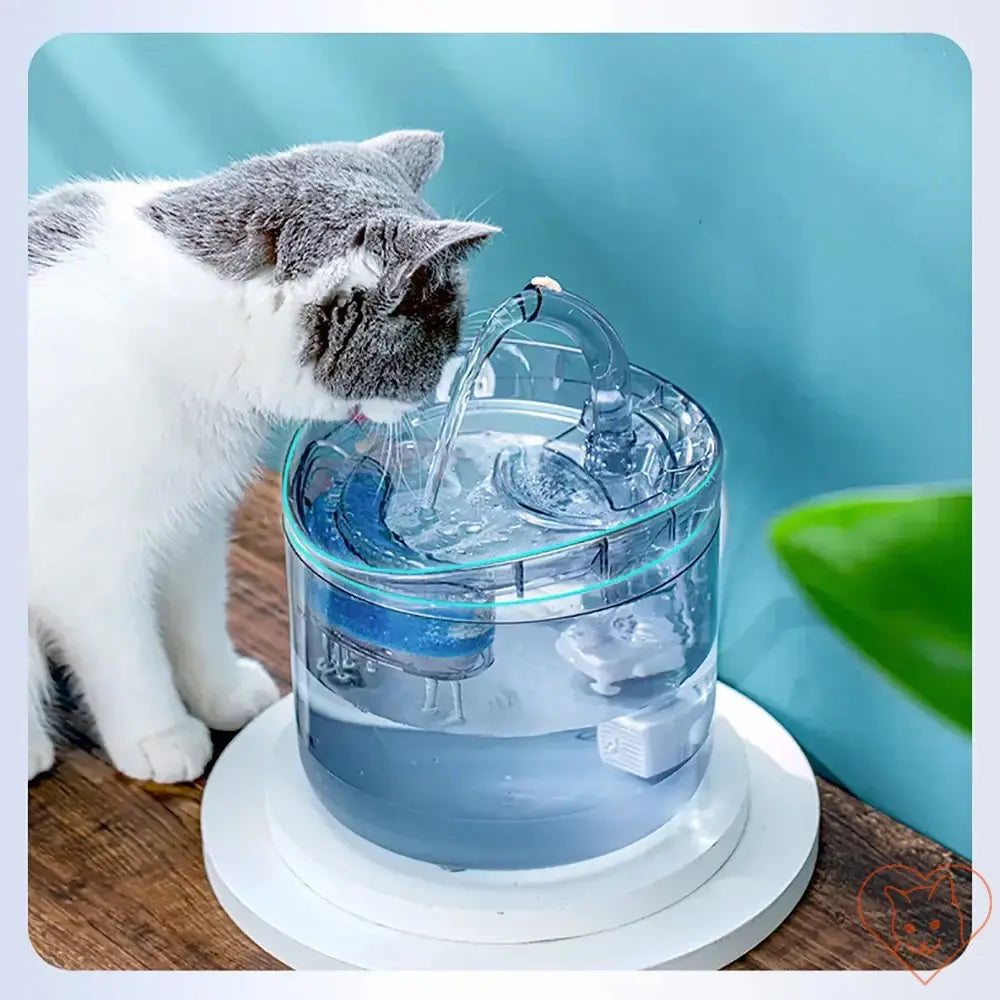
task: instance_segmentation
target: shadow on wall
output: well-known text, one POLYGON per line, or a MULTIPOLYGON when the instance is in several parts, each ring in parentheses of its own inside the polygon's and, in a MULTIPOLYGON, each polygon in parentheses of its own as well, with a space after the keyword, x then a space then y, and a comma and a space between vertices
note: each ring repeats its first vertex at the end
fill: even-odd
POLYGON ((968 479, 971 468, 971 107, 969 66, 955 45, 938 36, 253 36, 90 36, 58 37, 36 55, 30 77, 31 184, 37 189, 79 174, 197 174, 234 157, 308 141, 365 137, 396 126, 444 129, 449 154, 428 195, 442 213, 474 214, 503 225, 505 234, 477 261, 471 304, 487 308, 542 272, 592 300, 617 325, 635 360, 684 386, 711 410, 726 437, 731 521, 721 666, 724 677, 770 708, 832 775, 861 797, 967 855, 970 847, 970 763, 968 747, 874 676, 809 614, 782 576, 766 546, 765 525, 774 511, 814 494, 850 486, 968 479), (928 788, 921 775, 948 774, 928 788))

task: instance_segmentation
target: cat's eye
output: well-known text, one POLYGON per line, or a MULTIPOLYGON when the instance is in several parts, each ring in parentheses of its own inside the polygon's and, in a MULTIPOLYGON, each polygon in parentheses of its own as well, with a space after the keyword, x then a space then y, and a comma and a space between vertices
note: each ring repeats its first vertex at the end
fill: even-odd
POLYGON ((914 933, 916 929, 915 925, 911 923, 904 924, 904 929, 906 933, 910 934, 914 933))
POLYGON ((935 918, 929 925, 930 930, 935 931, 940 928, 940 920, 935 918))

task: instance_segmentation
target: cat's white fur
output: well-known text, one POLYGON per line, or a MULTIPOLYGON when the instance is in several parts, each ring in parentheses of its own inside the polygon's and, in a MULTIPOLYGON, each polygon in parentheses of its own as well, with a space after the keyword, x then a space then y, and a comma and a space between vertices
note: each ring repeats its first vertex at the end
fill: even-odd
MULTIPOLYGON (((95 185, 104 202, 100 227, 61 261, 37 272, 29 280, 29 601, 30 605, 29 778, 52 766, 55 752, 45 721, 46 654, 57 650, 70 665, 113 765, 133 778, 168 782, 195 779, 210 758, 209 728, 237 729, 277 698, 278 689, 260 665, 235 653, 226 629, 226 546, 231 515, 255 468, 259 448, 275 421, 344 418, 354 403, 333 401, 298 361, 296 318, 301 306, 322 292, 378 279, 371 260, 344 259, 304 281, 276 288, 264 279, 229 283, 176 250, 135 212, 167 183, 109 182, 95 185)), ((371 419, 393 419, 402 405, 376 399, 361 408, 371 419)))

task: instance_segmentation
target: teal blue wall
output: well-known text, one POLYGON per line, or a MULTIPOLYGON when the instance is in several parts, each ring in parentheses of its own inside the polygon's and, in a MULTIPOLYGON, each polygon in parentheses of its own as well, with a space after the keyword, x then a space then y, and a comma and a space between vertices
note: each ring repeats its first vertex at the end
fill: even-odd
POLYGON ((722 657, 723 676, 767 706, 788 725, 821 769, 873 804, 967 855, 970 848, 970 756, 968 746, 898 695, 815 621, 785 583, 764 545, 765 522, 780 507, 821 491, 859 485, 969 478, 971 465, 970 200, 970 71, 959 49, 937 36, 72 36, 50 41, 32 63, 30 97, 31 186, 38 189, 77 174, 195 174, 245 154, 328 138, 362 138, 397 126, 443 129, 449 141, 446 165, 428 193, 441 212, 471 212, 478 204, 506 233, 478 262, 472 290, 475 307, 493 305, 535 273, 550 273, 603 308, 621 331, 634 359, 686 387, 713 411, 727 440, 732 514, 722 657))

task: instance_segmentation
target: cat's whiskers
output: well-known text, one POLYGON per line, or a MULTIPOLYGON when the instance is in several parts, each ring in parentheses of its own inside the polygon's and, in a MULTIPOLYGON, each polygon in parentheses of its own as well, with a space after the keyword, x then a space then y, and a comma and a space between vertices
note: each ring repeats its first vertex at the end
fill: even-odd
POLYGON ((386 431, 379 425, 374 425, 374 432, 377 436, 377 443, 368 453, 368 457, 376 463, 381 472, 380 485, 391 484, 391 477, 388 462, 389 449, 386 431))
POLYGON ((391 478, 391 471, 393 452, 394 424, 389 423, 386 427, 383 437, 382 448, 380 455, 380 464, 384 471, 384 475, 391 478))
POLYGON ((501 193, 499 189, 485 198, 479 203, 467 214, 463 217, 463 221, 468 221, 499 194, 501 193))
POLYGON ((399 476, 408 493, 416 492, 406 473, 404 454, 408 451, 414 455, 418 454, 418 447, 410 416, 404 413, 397 426, 399 457, 399 476), (407 435, 408 439, 404 444, 403 433, 407 435))

